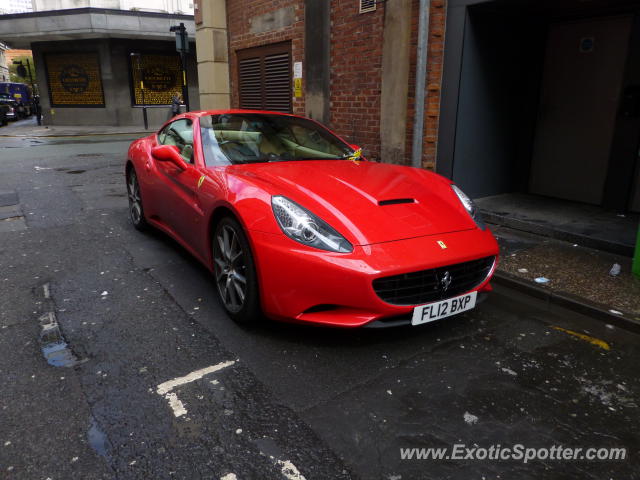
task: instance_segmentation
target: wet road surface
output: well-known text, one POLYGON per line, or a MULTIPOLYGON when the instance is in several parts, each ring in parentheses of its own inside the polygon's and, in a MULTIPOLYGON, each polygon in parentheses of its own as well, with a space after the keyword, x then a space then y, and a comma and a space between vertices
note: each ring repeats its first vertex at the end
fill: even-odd
POLYGON ((417 328, 348 331, 268 323, 246 330, 228 320, 214 297, 214 285, 209 273, 162 233, 139 234, 128 222, 123 167, 130 136, 91 136, 72 138, 0 138, 0 460, 0 478, 40 479, 96 478, 317 479, 342 478, 380 479, 557 478, 640 478, 638 405, 640 352, 638 337, 502 288, 474 311, 417 328), (625 461, 587 461, 401 460, 400 448, 452 447, 462 443, 468 448, 522 444, 527 447, 626 447, 625 461))

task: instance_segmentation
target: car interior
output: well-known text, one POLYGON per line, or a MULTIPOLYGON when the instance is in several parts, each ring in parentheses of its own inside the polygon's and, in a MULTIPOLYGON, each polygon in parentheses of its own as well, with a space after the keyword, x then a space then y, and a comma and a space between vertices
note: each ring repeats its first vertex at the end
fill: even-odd
POLYGON ((173 145, 177 147, 184 160, 189 163, 193 163, 193 135, 192 120, 188 119, 182 119, 173 122, 163 129, 158 136, 159 143, 165 145, 173 145))
POLYGON ((277 161, 311 159, 336 159, 345 158, 350 152, 348 147, 340 144, 338 140, 319 133, 319 128, 312 124, 308 127, 287 120, 271 121, 257 117, 250 117, 223 115, 215 119, 218 121, 202 128, 202 140, 208 164, 244 163, 254 161, 277 161))

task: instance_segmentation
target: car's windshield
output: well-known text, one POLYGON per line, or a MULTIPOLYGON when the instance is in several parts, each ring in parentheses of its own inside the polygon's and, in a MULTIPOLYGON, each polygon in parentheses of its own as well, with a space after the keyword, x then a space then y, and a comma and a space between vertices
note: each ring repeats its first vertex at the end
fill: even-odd
POLYGON ((292 116, 249 113, 236 113, 207 116, 200 119, 202 146, 207 165, 223 165, 245 163, 323 159, 347 159, 355 154, 353 148, 314 122, 306 119, 292 116))

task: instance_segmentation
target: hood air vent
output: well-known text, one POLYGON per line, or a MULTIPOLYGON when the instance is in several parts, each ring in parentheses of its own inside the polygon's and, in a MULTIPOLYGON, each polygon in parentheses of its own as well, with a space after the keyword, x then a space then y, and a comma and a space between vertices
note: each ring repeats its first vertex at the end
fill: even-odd
POLYGON ((409 198, 398 198, 400 199, 395 199, 383 200, 379 201, 378 204, 380 206, 385 206, 389 205, 402 204, 415 203, 415 199, 409 198))

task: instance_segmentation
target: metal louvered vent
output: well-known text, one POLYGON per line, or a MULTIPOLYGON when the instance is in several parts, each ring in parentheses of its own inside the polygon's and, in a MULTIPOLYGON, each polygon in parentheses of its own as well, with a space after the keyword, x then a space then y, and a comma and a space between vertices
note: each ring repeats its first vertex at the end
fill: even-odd
POLYGON ((264 57, 264 86, 265 90, 264 105, 265 109, 286 112, 291 111, 291 84, 290 80, 291 74, 291 67, 288 53, 282 53, 264 57))
POLYGON ((369 12, 377 10, 376 9, 376 0, 359 0, 360 6, 360 13, 365 13, 369 12))
POLYGON ((258 109, 291 112, 292 87, 291 82, 291 43, 283 43, 254 48, 238 52, 239 102, 242 109, 258 109))
POLYGON ((239 61, 239 79, 240 107, 244 109, 262 109, 262 93, 261 70, 261 58, 251 58, 239 61))

